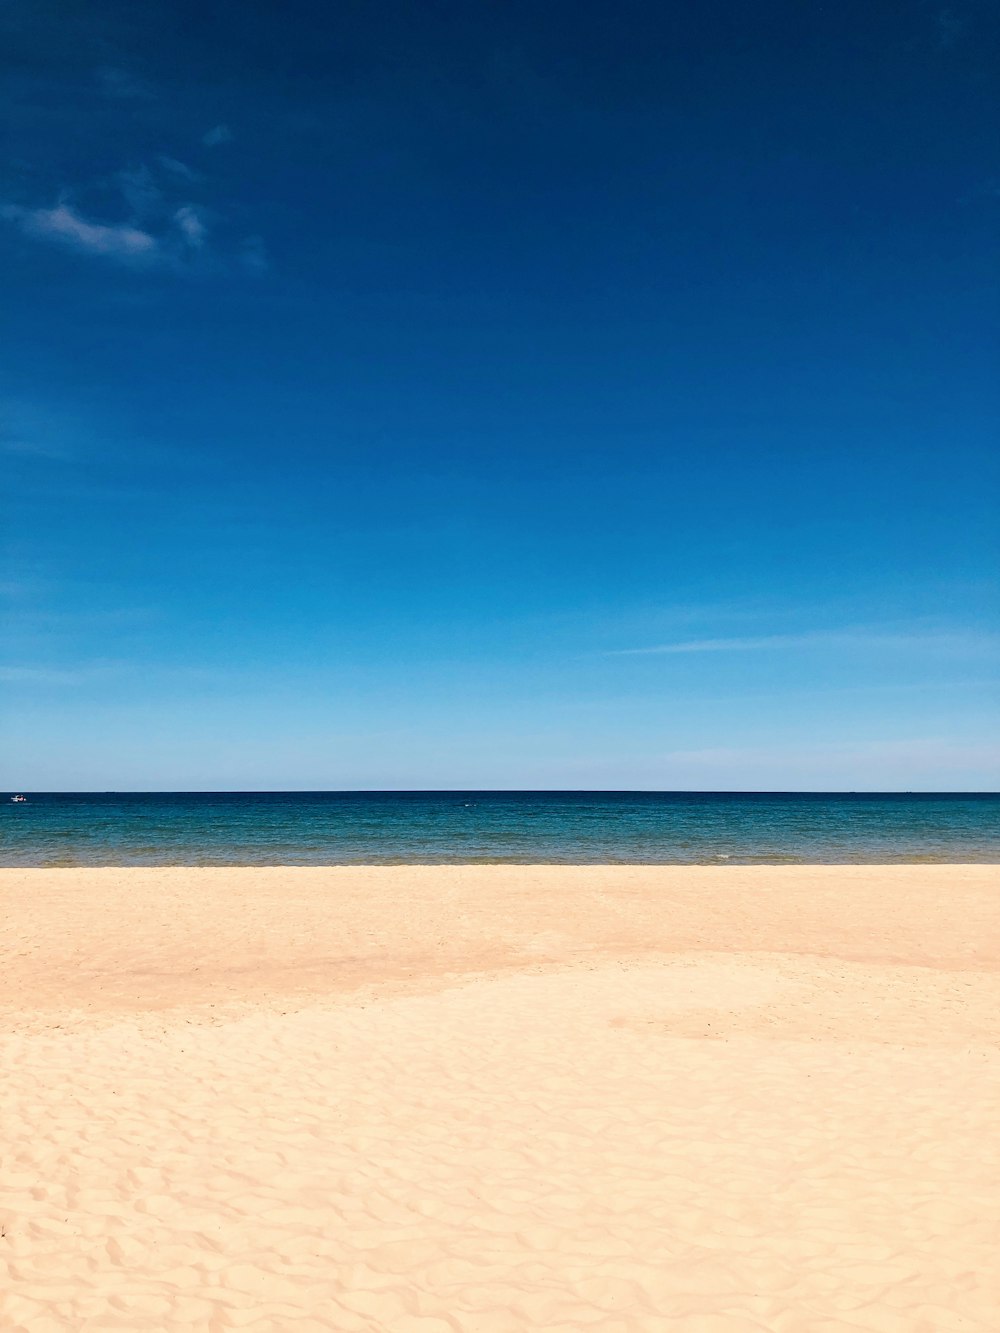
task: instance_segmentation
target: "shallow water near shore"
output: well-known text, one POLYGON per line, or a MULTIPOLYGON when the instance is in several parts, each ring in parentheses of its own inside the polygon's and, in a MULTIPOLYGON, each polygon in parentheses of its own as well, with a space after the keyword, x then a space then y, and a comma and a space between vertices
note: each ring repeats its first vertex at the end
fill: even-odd
POLYGON ((5 800, 0 808, 0 864, 8 866, 143 865, 286 865, 440 863, 672 864, 1000 862, 1000 794, 545 792, 442 792, 140 793, 28 793, 23 805, 5 800))

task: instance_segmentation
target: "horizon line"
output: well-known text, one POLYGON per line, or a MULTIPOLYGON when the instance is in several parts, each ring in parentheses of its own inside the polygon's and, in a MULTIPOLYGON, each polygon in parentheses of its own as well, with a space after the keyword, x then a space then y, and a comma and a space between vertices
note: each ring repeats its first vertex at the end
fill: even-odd
POLYGON ((825 796, 845 795, 866 796, 1000 796, 1000 790, 988 789, 886 788, 628 788, 554 787, 548 788, 493 787, 373 788, 127 788, 35 789, 25 788, 21 791, 34 796, 99 795, 205 795, 209 796, 264 795, 511 795, 638 795, 701 796, 712 795, 735 796, 825 796))

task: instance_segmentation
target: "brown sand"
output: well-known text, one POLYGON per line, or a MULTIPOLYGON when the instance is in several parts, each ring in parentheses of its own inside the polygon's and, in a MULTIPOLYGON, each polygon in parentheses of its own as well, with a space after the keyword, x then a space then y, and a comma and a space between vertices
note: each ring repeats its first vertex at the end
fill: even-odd
POLYGON ((7 1330, 369 1330, 373 1333, 734 1333, 750 1329, 785 1333, 997 1333, 1000 1325, 1000 871, 994 867, 490 867, 439 868, 0 871, 4 963, 0 999, 0 1329, 7 1330))

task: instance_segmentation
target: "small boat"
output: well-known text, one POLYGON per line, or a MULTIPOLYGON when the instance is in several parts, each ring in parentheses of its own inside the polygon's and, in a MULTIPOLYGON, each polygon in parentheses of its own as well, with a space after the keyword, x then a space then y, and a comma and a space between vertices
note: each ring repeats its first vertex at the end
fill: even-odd
POLYGON ((23 794, 16 794, 11 797, 11 801, 14 803, 26 803, 27 799, 23 794))

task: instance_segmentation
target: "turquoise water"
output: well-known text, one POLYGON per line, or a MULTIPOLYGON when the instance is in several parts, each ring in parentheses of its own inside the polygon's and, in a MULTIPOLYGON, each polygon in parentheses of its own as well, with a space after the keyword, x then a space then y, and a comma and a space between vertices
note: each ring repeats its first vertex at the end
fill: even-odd
POLYGON ((316 793, 28 793, 23 805, 0 800, 0 864, 7 866, 143 865, 267 865, 502 862, 527 863, 831 863, 1000 862, 1000 794, 772 794, 575 792, 316 793))

